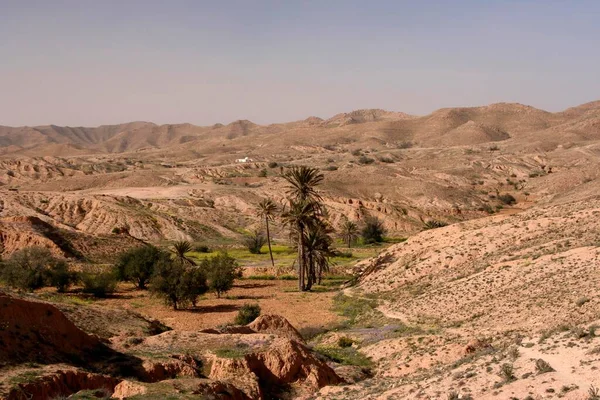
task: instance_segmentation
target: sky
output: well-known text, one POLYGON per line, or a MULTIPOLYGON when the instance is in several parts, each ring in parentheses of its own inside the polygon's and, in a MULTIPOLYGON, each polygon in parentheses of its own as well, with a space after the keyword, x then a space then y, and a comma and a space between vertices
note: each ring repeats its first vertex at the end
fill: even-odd
POLYGON ((91 126, 137 121, 207 125, 245 119, 262 124, 304 119, 309 116, 329 117, 335 114, 363 108, 377 108, 423 115, 443 107, 483 105, 498 102, 518 102, 554 112, 600 98, 600 1, 510 0, 408 0, 312 0, 208 0, 117 0, 0 0, 0 126, 44 125, 91 126))

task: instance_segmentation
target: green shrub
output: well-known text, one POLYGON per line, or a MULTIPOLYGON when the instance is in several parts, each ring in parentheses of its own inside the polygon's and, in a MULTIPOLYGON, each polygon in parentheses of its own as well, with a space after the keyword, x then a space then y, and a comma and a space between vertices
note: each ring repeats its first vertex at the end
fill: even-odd
POLYGON ((512 205, 516 203, 517 202, 514 196, 513 196, 510 194, 506 193, 499 196, 498 197, 499 200, 503 203, 507 205, 512 205))
POLYGON ((267 241, 266 237, 262 233, 258 232, 253 232, 250 236, 245 238, 244 242, 246 246, 251 254, 261 254, 261 249, 267 241))
MULTIPOLYGON (((488 213, 489 214, 494 214, 495 212, 495 211, 490 204, 486 203, 484 203, 479 209, 479 211, 484 211, 488 213)), ((491 194, 490 197, 492 196, 491 194)))
POLYGON ((210 249, 209 246, 201 244, 202 245, 199 245, 195 246, 194 251, 198 252, 199 253, 210 253, 210 249))
POLYGON ((365 244, 375 243, 379 243, 383 242, 383 236, 386 231, 381 220, 375 217, 368 217, 365 222, 365 226, 363 228, 361 233, 363 240, 365 244))
POLYGON ((95 297, 106 297, 115 292, 118 280, 112 272, 85 272, 81 274, 81 280, 83 284, 83 292, 91 294, 95 297))
POLYGON ((447 226, 449 224, 445 222, 444 221, 432 219, 433 220, 428 220, 423 222, 423 226, 425 230, 434 229, 447 226))
POLYGON ((150 280, 154 272, 155 267, 161 258, 169 258, 168 254, 153 246, 142 246, 140 247, 131 249, 124 252, 119 255, 118 260, 114 267, 115 277, 120 280, 132 282, 140 289, 146 289, 146 285, 150 280))
POLYGON ((260 316, 261 310, 260 306, 257 304, 244 304, 240 309, 235 319, 235 325, 246 325, 252 322, 259 316, 260 316))
POLYGON ((355 342, 351 339, 347 337, 343 336, 338 339, 338 345, 340 348, 344 348, 351 347, 353 344, 355 342))
POLYGON ((229 358, 233 359, 242 358, 249 354, 251 349, 248 344, 242 343, 238 343, 233 347, 220 348, 215 350, 215 355, 221 358, 229 358))
POLYGON ((516 379, 514 373, 514 369, 513 365, 508 363, 505 363, 501 365, 499 373, 500 377, 506 382, 510 382, 516 379))
POLYGON ((224 252, 223 252, 213 257, 204 259, 200 264, 200 268, 205 274, 208 280, 208 287, 215 292, 218 298, 224 293, 231 289, 236 278, 241 278, 242 274, 242 271, 235 259, 224 252))
POLYGON ((150 282, 150 290, 157 296, 162 298, 167 305, 171 306, 175 310, 190 304, 195 305, 197 298, 208 290, 205 271, 198 267, 187 264, 178 259, 161 259, 156 266, 155 272, 150 282))
POLYGON ((259 173, 259 177, 267 177, 268 173, 267 169, 262 169, 259 173))
POLYGON ((373 366, 372 360, 352 347, 341 348, 331 347, 318 347, 314 349, 322 355, 339 364, 348 365, 354 365, 366 368, 369 368, 373 366))
POLYGON ((12 254, 9 259, 4 262, 0 271, 0 275, 3 281, 9 286, 19 289, 32 291, 51 284, 51 270, 61 261, 54 257, 48 249, 41 247, 28 247, 17 251, 12 254))
POLYGON ((342 293, 338 293, 333 299, 334 303, 333 308, 336 312, 343 316, 348 318, 348 324, 352 325, 356 323, 357 318, 361 315, 365 315, 373 311, 377 306, 377 301, 362 298, 358 298, 346 296, 342 293))
POLYGON ((59 261, 51 266, 49 271, 50 275, 50 282, 52 286, 56 287, 59 293, 63 293, 67 291, 72 285, 78 282, 80 278, 78 273, 74 271, 70 271, 67 263, 63 261, 59 261))
POLYGON ((359 164, 367 165, 370 164, 374 163, 376 161, 372 158, 368 157, 364 155, 361 155, 358 160, 359 164))

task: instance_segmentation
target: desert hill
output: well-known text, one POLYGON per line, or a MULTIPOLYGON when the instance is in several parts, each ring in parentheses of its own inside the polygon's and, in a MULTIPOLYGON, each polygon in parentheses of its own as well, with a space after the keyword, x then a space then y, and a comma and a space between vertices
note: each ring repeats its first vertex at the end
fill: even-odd
MULTIPOLYGON (((77 155, 83 152, 123 153, 147 149, 163 149, 184 144, 196 148, 200 148, 213 141, 227 142, 237 138, 272 136, 307 136, 323 140, 331 136, 338 140, 342 137, 351 135, 356 142, 371 135, 386 142, 401 141, 411 141, 423 147, 442 145, 473 145, 492 141, 505 140, 511 137, 550 129, 576 131, 590 124, 594 125, 600 111, 600 102, 590 102, 555 114, 520 104, 501 103, 480 107, 447 108, 438 110, 428 115, 418 117, 399 112, 392 112, 378 109, 360 110, 338 114, 326 120, 311 117, 302 121, 261 126, 247 120, 238 120, 226 125, 219 124, 209 127, 203 127, 190 124, 176 124, 158 125, 147 122, 133 122, 124 124, 100 126, 95 128, 47 126, 31 127, 10 127, 0 126, 0 147, 6 155, 10 147, 10 154, 21 153, 31 155, 34 149, 39 155, 46 154, 77 155), (73 147, 65 147, 58 151, 56 145, 68 145, 73 147)), ((590 135, 581 137, 581 140, 591 140, 590 135)))

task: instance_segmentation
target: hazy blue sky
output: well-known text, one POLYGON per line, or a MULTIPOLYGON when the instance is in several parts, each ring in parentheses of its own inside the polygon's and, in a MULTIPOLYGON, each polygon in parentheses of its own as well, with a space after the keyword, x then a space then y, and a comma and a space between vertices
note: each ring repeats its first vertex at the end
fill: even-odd
POLYGON ((381 1, 291 1, 213 1, 0 0, 0 125, 93 125, 142 120, 164 123, 188 122, 198 124, 226 123, 239 118, 264 123, 297 120, 312 115, 327 117, 339 112, 362 108, 381 108, 424 115, 440 107, 479 105, 500 101, 519 102, 554 111, 600 98, 600 1, 507 0, 381 1))

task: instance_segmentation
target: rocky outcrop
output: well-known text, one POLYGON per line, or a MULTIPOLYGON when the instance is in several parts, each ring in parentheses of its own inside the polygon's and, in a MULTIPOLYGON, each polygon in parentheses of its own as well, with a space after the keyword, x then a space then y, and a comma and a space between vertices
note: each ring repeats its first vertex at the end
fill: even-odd
POLYGON ((218 381, 200 383, 194 393, 194 394, 201 395, 203 399, 212 400, 252 400, 245 393, 230 383, 218 381))
POLYGON ((290 324, 288 320, 281 316, 273 314, 265 314, 267 315, 262 315, 257 318, 251 323, 246 326, 257 333, 268 333, 287 338, 304 344, 304 340, 298 331, 290 324))
POLYGON ((147 392, 147 388, 143 385, 139 383, 127 380, 125 380, 117 384, 111 397, 111 398, 120 399, 120 400, 139 395, 143 395, 147 392))
POLYGON ((83 371, 75 370, 67 370, 65 371, 58 371, 54 374, 45 376, 27 383, 19 384, 11 390, 3 400, 43 400, 61 397, 65 397, 83 390, 96 390, 111 394, 120 380, 110 376, 98 374, 94 374, 83 371))
POLYGON ((282 337, 302 343, 304 343, 304 340, 298 331, 290 324, 288 320, 281 316, 274 314, 266 314, 260 316, 248 325, 242 326, 228 326, 218 330, 216 329, 205 329, 201 331, 202 333, 215 334, 247 334, 264 333, 271 334, 282 337))
POLYGON ((265 394, 272 394, 273 390, 289 387, 293 384, 297 384, 306 389, 314 390, 324 386, 342 383, 343 379, 338 376, 333 369, 324 362, 315 357, 311 351, 298 341, 281 337, 275 339, 267 349, 262 351, 248 354, 240 358, 233 359, 229 358, 216 358, 212 366, 210 374, 211 379, 228 381, 245 392, 250 397, 254 399, 264 398, 265 394))
POLYGON ((209 378, 215 380, 228 382, 238 388, 247 396, 252 399, 263 399, 263 391, 259 381, 259 377, 252 368, 256 369, 257 365, 252 365, 250 358, 247 356, 239 359, 223 358, 216 358, 213 362, 209 378))
POLYGON ((143 371, 139 378, 147 382, 155 382, 178 377, 196 377, 200 376, 201 363, 192 357, 184 355, 174 355, 172 360, 157 362, 147 360, 142 364, 143 371))

